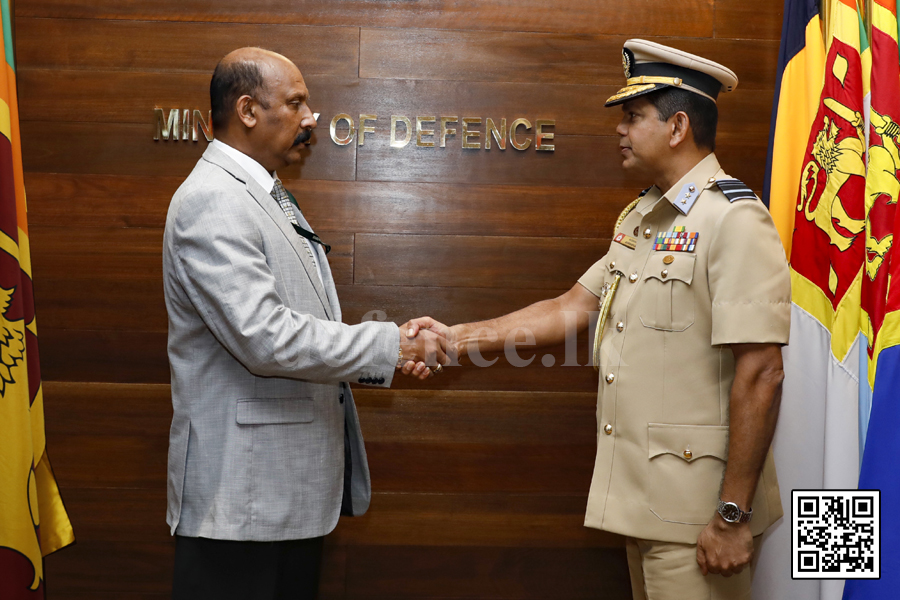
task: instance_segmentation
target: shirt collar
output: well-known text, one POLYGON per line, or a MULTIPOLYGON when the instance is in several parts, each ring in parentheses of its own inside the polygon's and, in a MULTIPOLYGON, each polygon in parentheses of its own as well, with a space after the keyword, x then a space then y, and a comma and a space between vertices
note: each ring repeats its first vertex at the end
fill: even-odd
POLYGON ((254 159, 242 152, 223 142, 218 139, 214 139, 211 143, 236 162, 242 168, 268 193, 272 193, 277 175, 270 175, 264 167, 254 159))
POLYGON ((687 215, 697 200, 701 192, 715 184, 716 179, 721 175, 721 168, 714 153, 710 153, 699 162, 664 194, 660 194, 659 187, 653 186, 636 208, 643 215, 649 213, 663 197, 677 210, 684 215, 687 215))

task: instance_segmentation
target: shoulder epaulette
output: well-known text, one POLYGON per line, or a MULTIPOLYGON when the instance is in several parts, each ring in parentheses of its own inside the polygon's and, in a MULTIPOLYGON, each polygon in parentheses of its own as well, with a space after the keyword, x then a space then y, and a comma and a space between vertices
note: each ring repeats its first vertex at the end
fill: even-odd
POLYGON ((744 199, 757 199, 755 193, 744 183, 737 179, 720 179, 715 182, 722 192, 728 199, 731 202, 744 199))
POLYGON ((650 186, 639 193, 639 198, 644 196, 651 190, 653 186, 650 186))

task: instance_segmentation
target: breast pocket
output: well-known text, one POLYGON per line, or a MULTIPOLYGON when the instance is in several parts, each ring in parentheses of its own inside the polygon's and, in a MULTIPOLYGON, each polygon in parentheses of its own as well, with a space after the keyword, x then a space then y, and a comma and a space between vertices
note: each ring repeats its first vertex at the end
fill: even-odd
POLYGON ((694 323, 694 294, 691 287, 696 259, 695 254, 656 252, 650 256, 644 271, 643 288, 640 292, 640 320, 645 327, 665 331, 684 331, 694 323))

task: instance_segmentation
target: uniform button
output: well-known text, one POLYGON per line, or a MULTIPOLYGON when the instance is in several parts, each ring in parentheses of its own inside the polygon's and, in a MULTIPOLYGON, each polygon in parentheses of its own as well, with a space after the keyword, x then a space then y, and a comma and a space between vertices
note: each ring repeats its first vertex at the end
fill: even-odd
POLYGON ((694 191, 695 193, 696 189, 694 185, 690 185, 689 188, 689 192, 693 193, 694 191))
POLYGON ((637 236, 639 233, 639 227, 635 227, 633 233, 634 236, 637 236))
POLYGON ((604 433, 607 435, 611 435, 613 429, 611 425, 612 424, 606 424, 604 427, 604 433))
POLYGON ((690 449, 686 449, 683 454, 686 459, 691 459, 692 457, 692 452, 690 449))
POLYGON ((637 281, 638 277, 638 274, 635 272, 629 276, 629 281, 633 283, 637 281))
POLYGON ((615 374, 613 373, 608 373, 605 379, 607 383, 611 384, 615 379, 615 374))
POLYGON ((615 261, 611 261, 609 267, 610 269, 614 269, 616 264, 615 261))
POLYGON ((716 182, 716 178, 714 177, 710 177, 708 181, 709 183, 713 183, 716 182))
POLYGON ((645 229, 643 234, 645 238, 649 239, 650 238, 652 233, 650 228, 646 228, 648 229, 645 229))
POLYGON ((668 270, 666 269, 665 269, 661 272, 661 276, 663 279, 667 278, 668 274, 668 270))
POLYGON ((343 404, 344 400, 344 396, 345 395, 341 394, 339 396, 339 403, 343 404))
POLYGON ((618 332, 622 332, 623 331, 625 327, 624 323, 620 321, 620 322, 617 323, 616 328, 618 332))

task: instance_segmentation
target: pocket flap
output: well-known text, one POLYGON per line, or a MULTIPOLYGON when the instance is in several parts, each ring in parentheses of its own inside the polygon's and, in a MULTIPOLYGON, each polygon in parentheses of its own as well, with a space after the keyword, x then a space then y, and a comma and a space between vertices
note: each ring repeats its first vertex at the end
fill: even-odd
POLYGON ((694 253, 655 251, 648 259, 644 272, 644 279, 655 278, 663 282, 671 280, 678 280, 690 285, 692 281, 696 257, 694 253), (669 262, 666 262, 668 256, 669 262))
POLYGON ((238 400, 236 420, 238 424, 267 424, 290 423, 308 423, 314 421, 314 403, 312 399, 306 398, 258 398, 238 400))
POLYGON ((649 423, 649 459, 664 454, 671 454, 679 457, 688 462, 695 460, 703 456, 711 456, 725 461, 727 454, 728 426, 663 424, 655 423, 649 423))

